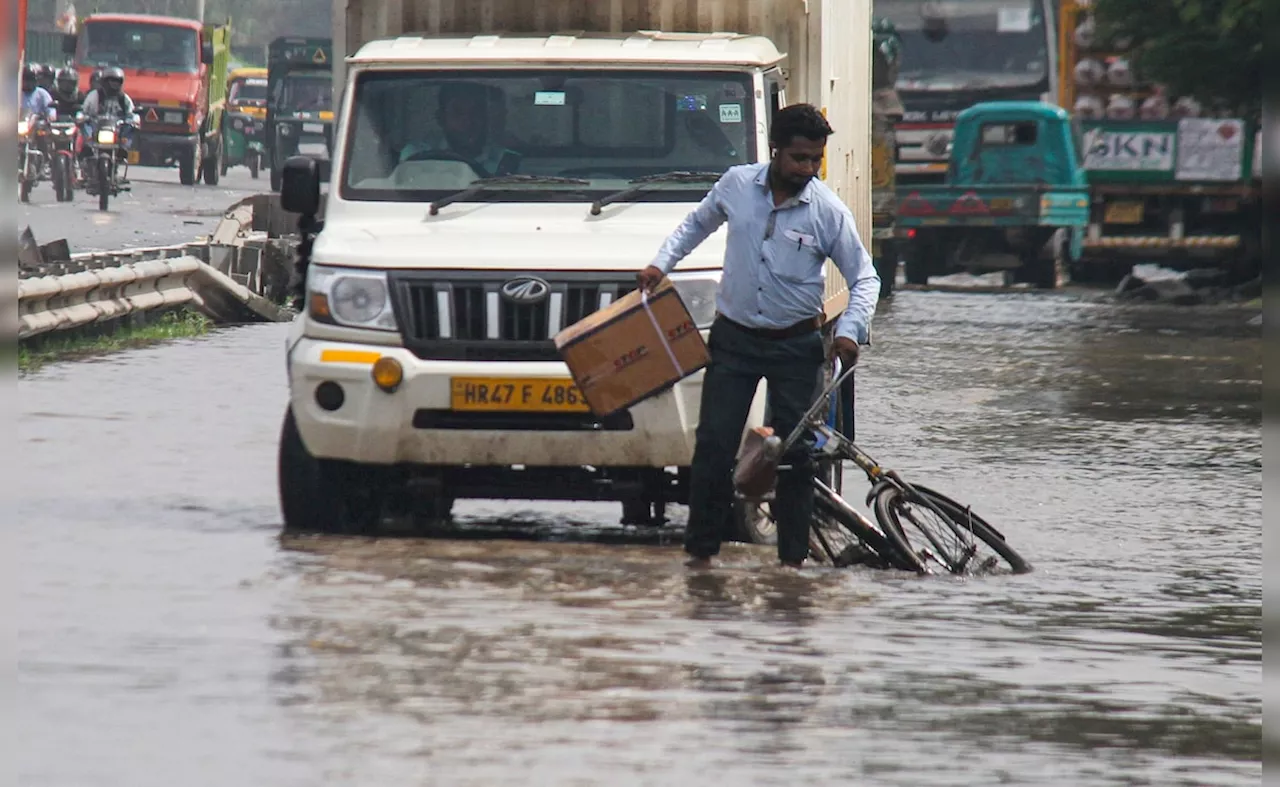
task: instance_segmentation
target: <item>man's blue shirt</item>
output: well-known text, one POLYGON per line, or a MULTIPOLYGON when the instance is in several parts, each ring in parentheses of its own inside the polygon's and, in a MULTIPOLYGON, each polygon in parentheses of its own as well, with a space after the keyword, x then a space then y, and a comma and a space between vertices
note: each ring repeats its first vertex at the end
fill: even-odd
POLYGON ((23 119, 33 115, 45 115, 51 119, 55 119, 55 105, 52 97, 46 89, 37 86, 33 91, 21 93, 23 119))
POLYGON ((833 260, 849 286, 849 304, 836 324, 836 335, 868 344, 871 319, 879 297, 880 280, 854 226, 852 214, 836 194, 816 177, 796 196, 775 207, 768 181, 769 163, 733 166, 716 182, 701 202, 664 242, 652 264, 667 274, 723 223, 729 222, 723 273, 717 295, 717 310, 731 321, 754 328, 784 328, 822 314, 825 288, 824 269, 826 259, 833 260))

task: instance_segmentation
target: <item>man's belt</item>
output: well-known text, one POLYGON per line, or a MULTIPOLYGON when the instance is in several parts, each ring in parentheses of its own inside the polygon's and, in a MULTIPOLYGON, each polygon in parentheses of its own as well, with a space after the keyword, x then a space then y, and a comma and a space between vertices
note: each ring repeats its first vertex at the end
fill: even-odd
POLYGON ((744 326, 726 317, 722 314, 717 313, 717 319, 744 333, 761 338, 776 340, 792 338, 819 331, 822 325, 822 317, 813 317, 783 328, 760 328, 744 326))

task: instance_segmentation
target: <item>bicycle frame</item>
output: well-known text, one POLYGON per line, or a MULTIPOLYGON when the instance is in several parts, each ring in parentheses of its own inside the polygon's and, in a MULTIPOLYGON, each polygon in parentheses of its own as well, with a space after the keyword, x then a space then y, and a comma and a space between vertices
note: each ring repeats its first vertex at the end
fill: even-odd
POLYGON ((785 454, 808 430, 823 438, 823 444, 812 454, 816 461, 846 460, 852 462, 864 472, 873 487, 867 498, 868 504, 884 485, 890 485, 909 495, 915 495, 915 489, 894 470, 886 470, 872 457, 860 448, 849 438, 832 427, 824 416, 830 409, 831 398, 855 371, 856 365, 843 370, 838 368, 832 379, 815 400, 799 423, 782 444, 781 454, 785 454))

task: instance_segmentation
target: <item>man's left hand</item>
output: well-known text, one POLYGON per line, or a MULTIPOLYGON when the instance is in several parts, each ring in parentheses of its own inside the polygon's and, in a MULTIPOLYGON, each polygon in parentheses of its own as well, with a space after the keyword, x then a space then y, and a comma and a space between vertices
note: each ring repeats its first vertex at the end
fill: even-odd
POLYGON ((858 360, 860 352, 860 348, 855 340, 845 337, 836 337, 831 348, 831 356, 840 358, 842 368, 846 370, 856 364, 858 360))

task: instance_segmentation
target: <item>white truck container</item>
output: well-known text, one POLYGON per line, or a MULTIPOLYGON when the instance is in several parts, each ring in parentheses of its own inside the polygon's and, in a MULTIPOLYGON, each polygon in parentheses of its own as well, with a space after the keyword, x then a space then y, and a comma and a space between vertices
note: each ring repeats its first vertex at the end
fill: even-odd
MULTIPOLYGON (((770 111, 802 100, 822 107, 833 127, 823 177, 851 208, 864 242, 870 244, 871 21, 869 3, 831 0, 334 0, 335 95, 341 96, 330 185, 306 274, 306 308, 293 325, 288 345, 290 400, 280 446, 280 491, 286 529, 337 532, 364 531, 390 509, 433 520, 448 515, 454 500, 470 498, 618 500, 627 522, 661 523, 666 504, 684 504, 700 402, 701 373, 615 416, 598 419, 582 403, 550 340, 558 331, 635 287, 635 276, 723 170, 731 165, 767 161, 770 111), (438 103, 445 89, 478 96, 475 126, 445 129, 438 103), (448 134, 484 142, 469 164, 437 153, 448 134), (673 172, 701 174, 656 181, 602 208, 592 203, 636 185, 636 179, 673 172), (468 189, 476 179, 515 170, 522 182, 468 189)), ((725 241, 723 227, 680 264, 671 277, 704 333, 713 319, 725 241)), ((847 304, 847 287, 828 262, 826 316, 831 323, 847 304)), ((769 540, 768 527, 744 511, 743 532, 754 540, 769 540)), ((763 384, 748 425, 764 420, 763 384)))

